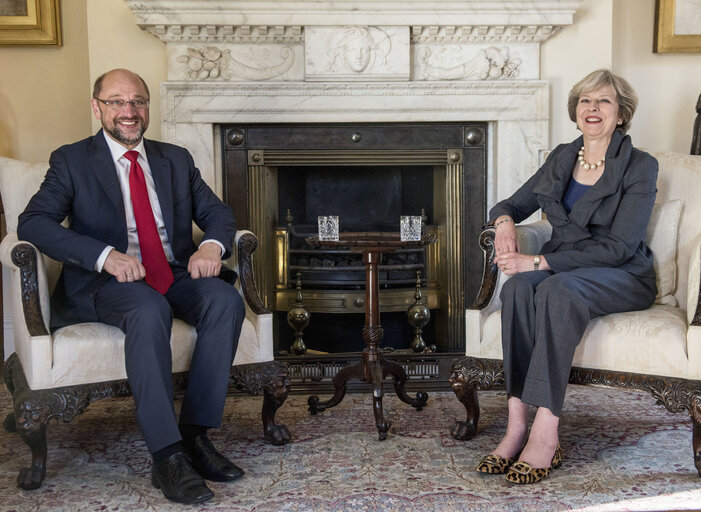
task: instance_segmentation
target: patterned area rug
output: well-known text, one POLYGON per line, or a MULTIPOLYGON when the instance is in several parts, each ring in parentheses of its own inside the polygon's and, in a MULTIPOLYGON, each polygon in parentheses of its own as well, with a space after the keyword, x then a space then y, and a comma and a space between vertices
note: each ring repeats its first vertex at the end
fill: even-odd
MULTIPOLYGON (((480 458, 494 447, 505 429, 505 394, 499 390, 480 393, 482 410, 478 436, 467 442, 454 440, 448 433, 455 419, 464 419, 464 410, 451 392, 430 394, 427 408, 418 412, 389 394, 384 400, 386 414, 393 422, 388 439, 379 442, 374 424, 370 394, 349 394, 339 406, 312 417, 306 410, 306 396, 291 396, 278 412, 277 420, 290 428, 294 442, 281 448, 264 443, 260 418, 261 397, 237 397, 228 399, 224 427, 210 433, 214 444, 246 470, 246 477, 232 484, 211 483, 216 498, 198 508, 170 504, 150 483, 150 458, 133 419, 132 399, 98 401, 70 424, 52 424, 49 429, 49 470, 43 486, 35 491, 19 491, 15 482, 19 468, 29 463, 29 450, 14 433, 0 432, 0 511, 141 511, 184 510, 276 512, 281 511, 488 511, 495 510, 534 511, 564 510, 595 511, 654 510, 689 510, 701 508, 701 481, 692 462, 690 420, 686 414, 671 414, 642 392, 570 385, 560 428, 565 458, 563 466, 542 483, 529 486, 514 486, 499 476, 484 476, 473 471, 480 458)), ((10 411, 9 393, 0 391, 0 414, 10 411)))

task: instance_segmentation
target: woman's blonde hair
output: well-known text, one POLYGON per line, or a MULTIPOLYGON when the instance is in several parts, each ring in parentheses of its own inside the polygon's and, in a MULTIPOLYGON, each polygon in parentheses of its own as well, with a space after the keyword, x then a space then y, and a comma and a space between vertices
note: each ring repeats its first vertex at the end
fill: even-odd
POLYGON ((610 85, 614 90, 616 94, 616 98, 619 108, 619 113, 622 123, 616 126, 616 130, 624 134, 629 130, 632 118, 637 107, 638 101, 637 95, 629 83, 624 79, 614 74, 610 70, 600 69, 589 74, 573 86, 569 93, 568 100, 568 111, 570 119, 576 123, 576 109, 580 96, 585 93, 592 91, 604 86, 610 85))

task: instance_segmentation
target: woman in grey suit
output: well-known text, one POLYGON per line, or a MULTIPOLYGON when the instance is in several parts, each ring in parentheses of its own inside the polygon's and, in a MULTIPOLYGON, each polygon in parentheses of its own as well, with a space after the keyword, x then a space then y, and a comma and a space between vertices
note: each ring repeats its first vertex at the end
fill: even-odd
POLYGON ((490 218, 495 227, 495 262, 503 273, 510 276, 502 288, 502 338, 505 378, 508 397, 508 421, 506 433, 494 451, 483 459, 477 468, 481 473, 506 474, 507 480, 517 483, 533 483, 541 480, 562 463, 563 454, 558 439, 558 426, 574 352, 591 318, 616 312, 647 309, 653 302, 656 295, 653 255, 645 243, 646 230, 656 194, 657 162, 652 156, 633 147, 627 132, 637 104, 637 95, 626 81, 607 70, 598 70, 586 76, 571 89, 568 100, 569 115, 583 135, 573 142, 560 145, 552 151, 543 166, 514 194, 491 209, 490 218), (514 225, 540 209, 552 226, 552 237, 536 255, 520 254, 514 225), (535 406, 537 411, 529 433, 528 416, 529 406, 535 406))

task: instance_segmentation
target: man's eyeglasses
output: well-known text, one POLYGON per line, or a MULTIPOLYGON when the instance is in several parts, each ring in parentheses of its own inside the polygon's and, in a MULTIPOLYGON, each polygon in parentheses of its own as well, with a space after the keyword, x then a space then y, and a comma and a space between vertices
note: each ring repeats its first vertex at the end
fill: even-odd
POLYGON ((98 98, 94 98, 98 101, 110 108, 118 111, 126 108, 127 104, 133 108, 137 110, 142 110, 148 107, 150 100, 139 100, 141 99, 127 101, 119 99, 113 100, 105 100, 98 98))

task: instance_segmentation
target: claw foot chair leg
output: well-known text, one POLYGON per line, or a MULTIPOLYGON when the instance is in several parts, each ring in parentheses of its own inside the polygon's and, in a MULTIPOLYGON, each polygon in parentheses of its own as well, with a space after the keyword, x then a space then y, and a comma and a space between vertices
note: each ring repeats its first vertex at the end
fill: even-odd
POLYGON ((287 397, 290 389, 290 381, 286 372, 273 379, 272 385, 264 388, 264 397, 262 411, 262 417, 263 423, 265 440, 276 446, 287 444, 291 438, 289 430, 284 424, 276 425, 274 417, 278 408, 283 404, 287 397))
POLYGON ((20 436, 31 449, 32 457, 32 462, 31 466, 20 470, 17 480, 18 487, 27 490, 32 490, 40 487, 46 475, 47 448, 46 429, 46 424, 42 424, 31 428, 18 428, 17 430, 20 436))
POLYGON ((458 399, 466 409, 466 421, 456 421, 451 430, 451 435, 457 440, 469 440, 476 434, 480 413, 478 394, 478 389, 485 390, 504 382, 503 369, 501 361, 478 359, 466 356, 458 359, 452 364, 450 381, 451 387, 458 399))
POLYGON ((288 443, 292 437, 286 425, 275 423, 275 416, 276 412, 286 399, 290 389, 290 381, 287 366, 279 361, 267 361, 267 362, 242 365, 233 367, 232 380, 237 389, 247 392, 252 395, 263 393, 262 419, 265 439, 273 445, 283 445, 288 443))
POLYGON ((17 481, 20 488, 28 490, 35 489, 41 486, 46 474, 47 452, 46 428, 49 422, 62 421, 67 423, 87 408, 92 390, 87 386, 72 386, 47 390, 31 390, 28 386, 24 373, 16 353, 8 358, 5 366, 8 388, 13 396, 13 412, 6 417, 4 424, 6 430, 18 433, 31 450, 32 456, 32 463, 30 467, 21 469, 17 481))
POLYGON ((690 415, 691 417, 693 430, 692 431, 692 443, 694 459, 694 463, 698 473, 701 477, 701 401, 693 407, 690 415))

